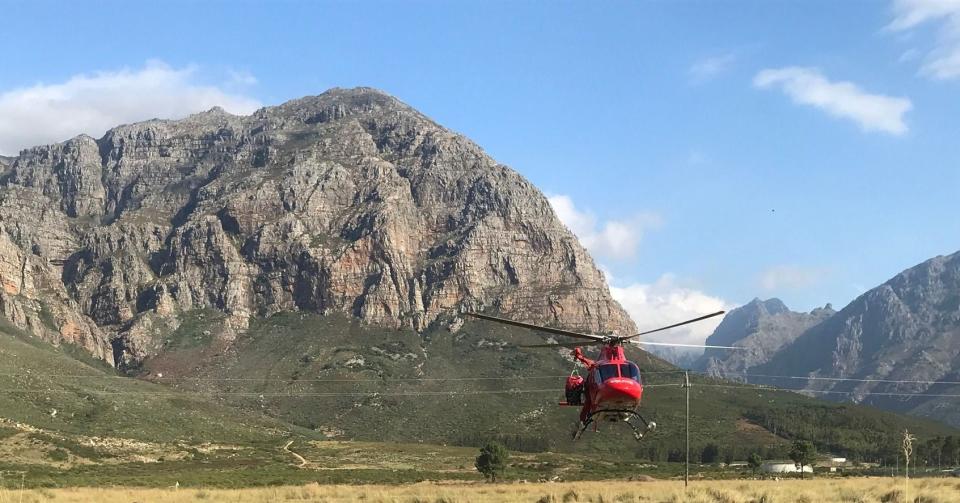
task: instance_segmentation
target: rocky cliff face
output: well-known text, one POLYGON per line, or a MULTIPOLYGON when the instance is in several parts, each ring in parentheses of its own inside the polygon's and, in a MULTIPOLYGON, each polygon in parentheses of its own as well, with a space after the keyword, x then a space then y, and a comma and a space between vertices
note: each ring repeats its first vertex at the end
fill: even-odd
POLYGON ((70 341, 106 360, 128 366, 161 349, 164 335, 177 326, 179 313, 209 307, 231 315, 220 337, 227 341, 252 317, 293 310, 345 313, 373 324, 421 330, 437 322, 448 323, 459 310, 491 308, 510 316, 582 330, 628 332, 635 328, 627 315, 610 296, 604 278, 577 240, 557 219, 544 196, 513 170, 494 161, 470 140, 444 128, 390 96, 372 89, 334 90, 239 117, 217 109, 177 121, 153 121, 117 127, 98 140, 84 135, 59 144, 27 149, 6 164, 0 184, 0 312, 13 323, 53 342, 70 341))
POLYGON ((738 373, 748 372, 755 367, 764 364, 780 350, 791 343, 806 330, 832 316, 835 312, 829 304, 822 308, 816 309, 809 313, 791 312, 783 302, 776 298, 761 300, 757 298, 745 305, 730 311, 714 332, 706 341, 707 345, 730 345, 745 348, 741 350, 706 350, 703 356, 694 363, 694 368, 705 371, 714 376, 738 380, 744 379, 738 373))
MULTIPOLYGON (((957 385, 933 384, 927 381, 960 381, 960 252, 947 256, 939 256, 907 270, 864 294, 826 321, 808 330, 764 365, 757 367, 758 373, 860 379, 866 381, 818 380, 794 382, 793 387, 802 384, 809 390, 829 391, 828 397, 853 400, 896 410, 916 412, 960 426, 960 409, 955 398, 929 395, 957 394, 957 385), (909 383, 893 383, 885 381, 916 381, 909 383)), ((784 386, 783 381, 771 383, 784 386)))

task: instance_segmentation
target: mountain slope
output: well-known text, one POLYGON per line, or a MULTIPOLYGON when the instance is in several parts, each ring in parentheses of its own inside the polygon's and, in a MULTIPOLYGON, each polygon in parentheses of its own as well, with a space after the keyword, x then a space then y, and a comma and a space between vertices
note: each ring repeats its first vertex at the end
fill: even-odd
MULTIPOLYGON (((285 313, 256 321, 228 352, 186 333, 184 339, 199 341, 189 348, 165 352, 144 362, 145 378, 163 374, 163 381, 184 390, 230 394, 240 391, 254 394, 231 399, 232 405, 251 410, 262 410, 335 439, 406 441, 476 445, 497 436, 516 449, 590 453, 619 453, 663 461, 683 446, 684 398, 682 371, 645 352, 630 348, 629 355, 641 367, 647 387, 641 411, 659 424, 657 432, 636 445, 625 425, 601 425, 599 433, 590 433, 574 444, 569 437, 577 417, 577 409, 558 407, 564 378, 573 367, 568 350, 520 349, 514 345, 543 341, 542 337, 524 330, 471 320, 453 332, 440 326, 418 334, 408 329, 396 330, 373 327, 343 317, 285 313)), ((785 457, 788 440, 800 436, 813 439, 822 448, 864 459, 878 459, 896 451, 896 433, 906 427, 925 437, 954 434, 958 431, 937 424, 862 407, 829 403, 791 393, 696 377, 691 394, 691 440, 696 450, 713 441, 741 458, 754 451, 785 457)), ((195 333, 204 333, 203 323, 194 326, 195 333)))
POLYGON ((163 386, 117 375, 113 369, 96 360, 79 348, 65 344, 58 348, 54 347, 3 323, 0 327, 0 425, 10 427, 14 422, 67 435, 90 435, 168 443, 185 442, 223 442, 280 441, 283 432, 310 433, 265 416, 258 412, 244 413, 225 405, 216 397, 175 391, 163 386))
POLYGON ((457 310, 490 307, 525 319, 597 332, 635 330, 632 321, 611 297, 602 275, 577 240, 556 217, 544 196, 516 172, 495 162, 471 141, 442 127, 394 98, 373 89, 333 90, 239 117, 216 109, 178 121, 153 121, 117 127, 98 140, 86 136, 23 151, 0 178, 0 267, 0 311, 17 326, 51 341, 78 344, 97 357, 129 368, 162 349, 164 337, 176 329, 184 312, 208 307, 230 315, 213 336, 227 343, 245 329, 251 317, 296 310, 350 315, 377 325, 422 330, 436 323, 449 323, 457 310))
MULTIPOLYGON (((901 381, 960 381, 960 252, 947 256, 939 256, 909 269, 862 295, 829 319, 805 332, 766 364, 756 367, 756 372, 763 374, 901 381)), ((916 413, 960 426, 960 404, 955 397, 921 396, 943 394, 960 394, 960 387, 946 384, 837 381, 810 380, 802 383, 807 389, 831 392, 838 397, 893 410, 916 413), (869 393, 893 393, 888 396, 867 395, 869 393), (920 396, 899 396, 915 393, 920 396)), ((785 384, 766 380, 773 384, 785 384)))
POLYGON ((800 313, 791 311, 778 298, 764 300, 756 299, 745 305, 732 310, 727 314, 714 332, 706 341, 706 345, 732 345, 745 349, 732 351, 709 349, 693 364, 693 368, 704 371, 713 376, 740 379, 736 374, 746 372, 769 361, 780 349, 790 344, 806 330, 832 316, 835 312, 830 305, 816 309, 809 313, 800 313))

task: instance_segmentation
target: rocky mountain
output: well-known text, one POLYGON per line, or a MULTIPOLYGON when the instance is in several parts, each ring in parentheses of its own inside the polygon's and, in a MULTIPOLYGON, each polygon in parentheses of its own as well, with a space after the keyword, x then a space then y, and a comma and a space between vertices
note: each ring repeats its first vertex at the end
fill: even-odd
POLYGON ((766 300, 756 298, 749 303, 732 310, 727 314, 717 328, 706 341, 706 345, 717 345, 734 346, 745 348, 737 351, 709 349, 692 365, 694 369, 705 371, 712 376, 740 380, 738 373, 748 372, 755 367, 764 364, 780 350, 791 343, 805 331, 832 316, 835 312, 830 304, 807 313, 793 312, 779 299, 773 298, 766 300))
POLYGON ((120 367, 131 367, 162 350, 186 313, 209 308, 229 315, 212 336, 228 346, 255 318, 283 312, 341 313, 378 326, 421 330, 440 324, 458 325, 457 311, 488 308, 527 320, 598 332, 635 330, 630 318, 610 296, 605 280, 586 251, 555 215, 543 194, 516 172, 490 158, 480 147, 385 93, 368 88, 338 89, 259 110, 250 116, 235 116, 216 108, 178 121, 156 120, 115 127, 98 140, 84 135, 58 144, 29 148, 0 165, 0 313, 16 326, 54 343, 70 343, 120 367))
MULTIPOLYGON (((515 172, 491 159, 478 146, 384 93, 370 89, 336 90, 238 117, 216 109, 178 121, 153 121, 116 127, 97 140, 83 135, 62 143, 28 149, 0 165, 0 355, 0 388, 27 390, 0 396, 1 423, 20 423, 77 435, 71 460, 102 455, 83 448, 89 435, 118 435, 131 439, 202 439, 210 433, 268 444, 273 457, 255 465, 272 467, 286 455, 273 440, 297 431, 324 438, 472 444, 499 437, 540 449, 620 453, 605 459, 634 459, 636 446, 618 429, 606 428, 575 445, 566 440, 567 427, 576 420, 576 410, 556 407, 557 395, 573 364, 567 351, 523 349, 516 344, 544 340, 525 330, 458 318, 461 309, 488 310, 527 320, 595 332, 636 330, 587 253, 556 217, 544 196, 515 172), (138 377, 123 380, 88 355, 138 377), (269 444, 256 439, 271 429, 269 444)), ((820 446, 871 459, 888 457, 897 447, 882 443, 906 427, 927 437, 955 432, 945 426, 844 404, 829 404, 788 392, 750 387, 716 387, 712 379, 694 376, 694 446, 714 441, 747 452, 763 447, 782 457, 790 441, 812 429, 831 433, 820 446)), ((644 396, 644 411, 661 425, 644 456, 664 461, 686 441, 680 426, 686 418, 677 369, 650 354, 630 348, 651 389, 644 396)), ((11 437, 0 431, 0 447, 26 440, 20 430, 11 437)), ((210 468, 204 456, 185 470, 210 468)), ((104 473, 143 473, 123 466, 104 473)))
MULTIPOLYGON (((883 284, 865 293, 830 318, 804 332, 765 364, 755 367, 756 372, 763 374, 838 378, 855 380, 814 380, 795 382, 791 386, 824 392, 827 397, 864 403, 898 411, 911 412, 960 425, 960 404, 955 397, 960 391, 956 384, 934 384, 929 381, 960 382, 960 252, 947 256, 939 256, 902 272, 883 284), (894 383, 885 381, 914 381, 906 383, 894 383)), ((785 386, 784 381, 767 380, 773 384, 785 386)))

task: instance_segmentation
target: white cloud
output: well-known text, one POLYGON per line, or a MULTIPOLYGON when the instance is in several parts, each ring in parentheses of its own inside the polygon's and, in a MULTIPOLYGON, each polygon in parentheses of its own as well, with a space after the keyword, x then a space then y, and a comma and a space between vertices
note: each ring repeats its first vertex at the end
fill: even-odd
POLYGON ((257 84, 258 82, 257 78, 251 73, 245 70, 230 70, 228 72, 231 83, 242 86, 252 86, 257 84))
MULTIPOLYGON (((640 331, 662 327, 721 310, 727 310, 733 306, 721 298, 715 297, 698 290, 678 285, 672 275, 665 274, 652 284, 633 284, 623 287, 611 286, 610 290, 612 295, 625 309, 637 325, 640 331)), ((644 336, 644 340, 656 342, 665 342, 689 344, 702 344, 722 320, 722 315, 703 321, 665 331, 644 336)))
POLYGON ((761 288, 769 291, 791 289, 803 289, 817 284, 827 275, 828 271, 822 268, 810 268, 791 265, 781 265, 767 269, 760 274, 758 282, 761 288))
POLYGON ((945 80, 960 78, 960 0, 894 0, 893 5, 894 19, 887 25, 886 30, 897 32, 905 32, 927 24, 938 25, 935 44, 927 55, 921 67, 921 73, 934 79, 945 80))
POLYGON ((867 93, 854 84, 846 81, 830 82, 817 68, 786 67, 782 68, 761 70, 755 77, 753 82, 756 87, 763 89, 778 87, 796 103, 816 107, 835 117, 853 120, 865 131, 877 131, 898 135, 907 132, 908 128, 904 120, 904 114, 913 108, 911 101, 906 98, 867 93))
POLYGON ((627 259, 634 256, 644 233, 648 230, 662 225, 662 220, 658 215, 651 213, 638 214, 627 220, 610 220, 598 225, 595 217, 589 212, 580 211, 569 196, 561 195, 552 195, 547 198, 558 217, 579 239, 581 243, 594 255, 618 259, 627 259))
POLYGON ((898 59, 899 63, 905 63, 913 61, 919 58, 921 54, 918 50, 912 48, 907 50, 903 51, 898 59))
MULTIPOLYGON (((99 136, 108 129, 117 125, 155 118, 181 118, 193 113, 219 106, 232 113, 247 114, 261 106, 255 99, 239 94, 227 92, 219 86, 199 83, 198 68, 191 66, 177 69, 153 60, 138 70, 125 69, 76 75, 61 83, 41 84, 0 93, 0 154, 14 154, 25 147, 62 141, 82 133, 99 136)), ((249 73, 236 73, 228 84, 250 84, 256 81, 249 73)))
POLYGON ((696 83, 704 82, 713 79, 730 68, 736 62, 736 55, 732 53, 717 55, 700 59, 696 61, 689 67, 688 72, 691 82, 696 83))

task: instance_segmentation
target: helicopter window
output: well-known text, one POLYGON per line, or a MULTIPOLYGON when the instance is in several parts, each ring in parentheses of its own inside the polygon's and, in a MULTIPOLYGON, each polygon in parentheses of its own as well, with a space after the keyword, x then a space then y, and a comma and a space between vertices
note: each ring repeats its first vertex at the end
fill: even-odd
POLYGON ((609 364, 599 366, 601 381, 606 381, 607 379, 619 377, 618 372, 618 365, 609 364))
POLYGON ((620 375, 623 377, 628 377, 640 383, 640 375, 638 367, 632 363, 626 364, 620 364, 620 375))

